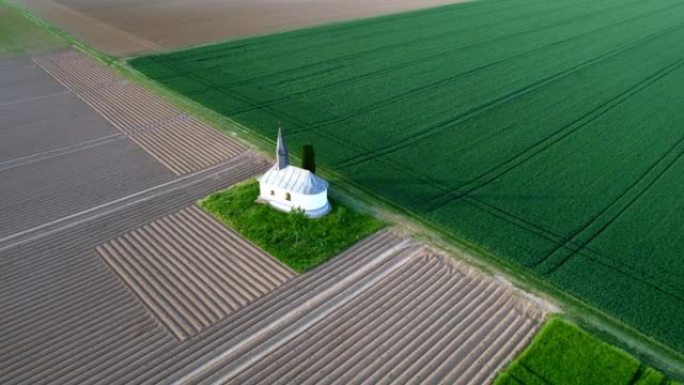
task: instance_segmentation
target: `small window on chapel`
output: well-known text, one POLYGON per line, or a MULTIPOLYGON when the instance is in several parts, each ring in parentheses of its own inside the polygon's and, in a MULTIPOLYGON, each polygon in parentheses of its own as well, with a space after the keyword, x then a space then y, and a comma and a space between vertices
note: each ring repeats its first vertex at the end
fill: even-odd
POLYGON ((271 190, 270 193, 271 196, 274 196, 275 194, 274 190, 271 190))
POLYGON ((285 195, 285 199, 288 201, 291 201, 291 195, 290 193, 286 193, 285 195))

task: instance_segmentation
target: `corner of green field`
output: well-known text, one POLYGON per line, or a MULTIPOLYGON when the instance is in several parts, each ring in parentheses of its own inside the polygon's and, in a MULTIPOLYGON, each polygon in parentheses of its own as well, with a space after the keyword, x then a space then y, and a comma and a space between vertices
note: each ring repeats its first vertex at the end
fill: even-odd
POLYGON ((659 385, 667 383, 663 373, 643 363, 626 352, 600 339, 579 327, 557 316, 552 316, 541 328, 525 351, 512 361, 493 383, 497 385, 509 385, 513 384, 538 385, 659 385))
POLYGON ((351 209, 331 198, 332 209, 328 214, 320 218, 308 218, 301 212, 286 213, 275 210, 267 205, 256 202, 259 194, 259 184, 254 180, 249 180, 213 194, 199 201, 200 206, 220 221, 248 239, 294 271, 300 273, 308 271, 320 265, 360 240, 382 229, 386 224, 371 216, 351 209))

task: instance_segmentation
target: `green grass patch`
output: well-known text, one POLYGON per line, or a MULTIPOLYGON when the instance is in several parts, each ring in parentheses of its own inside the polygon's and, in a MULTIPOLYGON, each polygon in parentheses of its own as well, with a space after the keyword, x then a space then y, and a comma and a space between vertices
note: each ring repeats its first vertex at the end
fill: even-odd
POLYGON ((27 18, 23 15, 13 6, 4 1, 0 0, 0 59, 23 54, 37 53, 56 48, 69 46, 67 42, 48 32, 40 26, 27 18))
POLYGON ((659 385, 664 383, 665 378, 664 374, 650 367, 646 367, 643 372, 638 379, 633 385, 659 385))
POLYGON ((641 365, 639 361, 625 352, 595 337, 576 326, 557 317, 553 317, 546 323, 535 337, 530 346, 501 373, 495 381, 495 385, 657 385, 665 383, 665 378, 662 373, 650 367, 641 365))
POLYGON ((328 215, 317 219, 309 219, 301 213, 282 213, 264 204, 255 203, 259 193, 259 187, 257 181, 250 181, 212 195, 199 202, 202 207, 217 218, 256 244, 293 270, 300 273, 307 271, 325 262, 358 241, 381 229, 385 225, 368 214, 354 211, 332 200, 332 210, 328 215))
POLYGON ((281 122, 293 147, 315 144, 318 165, 399 207, 466 244, 538 278, 679 352, 684 352, 683 258, 684 198, 684 137, 680 122, 684 121, 684 27, 684 6, 680 0, 629 1, 541 0, 481 1, 247 39, 134 59, 130 65, 167 87, 270 139, 281 122))

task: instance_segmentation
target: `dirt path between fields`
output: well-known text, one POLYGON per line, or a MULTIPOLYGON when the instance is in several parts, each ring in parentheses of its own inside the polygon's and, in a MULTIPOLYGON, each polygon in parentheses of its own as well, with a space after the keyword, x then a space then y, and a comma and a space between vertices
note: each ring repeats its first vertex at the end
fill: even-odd
POLYGON ((37 14, 87 42, 100 50, 116 56, 128 56, 162 50, 166 50, 247 36, 264 34, 337 21, 361 18, 466 1, 462 0, 238 0, 169 0, 162 2, 142 2, 138 0, 16 0, 37 14))

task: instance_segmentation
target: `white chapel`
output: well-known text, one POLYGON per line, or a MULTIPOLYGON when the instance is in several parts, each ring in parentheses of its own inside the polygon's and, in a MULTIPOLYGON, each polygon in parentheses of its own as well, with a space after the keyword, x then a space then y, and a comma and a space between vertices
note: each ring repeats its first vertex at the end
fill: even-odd
POLYGON ((315 218, 323 216, 329 212, 331 208, 327 195, 328 183, 308 170, 290 165, 288 151, 280 129, 278 133, 276 155, 277 160, 275 165, 271 168, 259 179, 260 189, 260 195, 258 201, 266 203, 279 210, 287 212, 297 208, 302 209, 308 217, 315 218))

